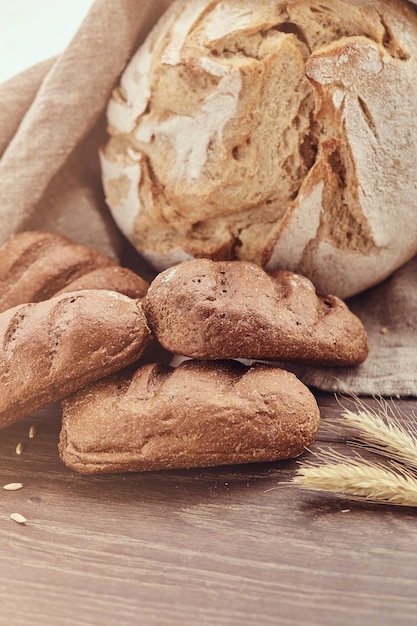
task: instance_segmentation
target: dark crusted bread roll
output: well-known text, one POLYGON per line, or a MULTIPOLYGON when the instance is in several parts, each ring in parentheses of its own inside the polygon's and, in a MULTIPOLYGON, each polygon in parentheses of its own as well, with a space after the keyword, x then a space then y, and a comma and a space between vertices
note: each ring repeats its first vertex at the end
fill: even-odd
POLYGON ((144 280, 129 270, 121 269, 114 261, 95 250, 84 245, 76 244, 60 234, 38 231, 26 231, 18 234, 7 241, 0 249, 0 312, 20 304, 45 300, 62 291, 73 291, 81 289, 106 289, 118 291, 135 298, 143 297, 148 285, 144 280))
POLYGON ((361 322, 339 298, 331 296, 319 297, 310 281, 304 277, 284 270, 268 274, 257 265, 247 262, 199 259, 182 263, 159 274, 151 284, 144 302, 145 313, 149 324, 161 344, 171 352, 197 359, 216 359, 239 358, 293 361, 326 365, 352 365, 363 362, 368 352, 366 332, 361 322))
POLYGON ((91 289, 103 289, 115 291, 134 299, 142 298, 146 295, 149 284, 137 274, 128 268, 122 267, 116 265, 112 266, 99 268, 81 276, 71 282, 65 287, 57 292, 57 295, 71 291, 75 291, 91 289))
POLYGON ((77 390, 84 385, 123 368, 140 358, 151 336, 140 302, 115 292, 103 290, 71 292, 39 303, 20 305, 0 314, 0 428, 22 417, 77 390))
POLYGON ((214 363, 186 361, 175 369, 155 364, 142 366, 133 373, 121 372, 84 388, 63 402, 63 424, 59 446, 61 458, 71 468, 81 473, 118 472, 198 467, 280 460, 300 455, 316 436, 320 418, 318 406, 313 395, 294 375, 286 371, 259 364, 248 369, 235 361, 214 363))
POLYGON ((105 267, 114 265, 114 261, 94 250, 82 245, 75 244, 62 235, 47 232, 35 231, 28 231, 19 234, 8 240, 0 249, 0 310, 4 311, 19 304, 46 300, 79 276, 99 267, 105 267))

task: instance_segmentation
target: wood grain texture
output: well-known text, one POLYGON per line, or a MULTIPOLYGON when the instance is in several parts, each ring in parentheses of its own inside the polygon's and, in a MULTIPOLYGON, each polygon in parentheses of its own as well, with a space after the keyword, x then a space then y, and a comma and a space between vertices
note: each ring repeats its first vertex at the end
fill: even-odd
MULTIPOLYGON (((54 405, 0 431, 0 479, 3 484, 20 481, 24 486, 19 492, 0 491, 0 624, 19 626, 167 625, 172 626, 217 625, 314 626, 415 624, 417 608, 417 510, 364 504, 298 490, 290 481, 297 467, 297 461, 197 470, 92 477, 76 475, 65 467, 58 457, 57 446, 60 423, 60 406, 54 405), (22 513, 28 521, 23 527, 9 519, 12 512, 22 513), (37 436, 29 440, 29 425, 37 424, 37 436), (20 440, 24 446, 23 454, 16 456, 15 447, 20 440)), ((331 395, 317 394, 322 413, 322 425, 316 446, 331 444, 349 454, 350 450, 343 442, 343 433, 335 437, 326 430, 326 421, 340 414, 340 407, 331 395)), ((398 401, 398 406, 410 416, 417 407, 417 401, 398 401)))

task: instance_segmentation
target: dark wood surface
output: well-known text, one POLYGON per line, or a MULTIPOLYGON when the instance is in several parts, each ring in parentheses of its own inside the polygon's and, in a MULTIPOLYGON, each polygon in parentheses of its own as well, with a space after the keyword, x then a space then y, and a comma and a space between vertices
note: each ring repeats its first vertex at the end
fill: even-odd
MULTIPOLYGON (((392 625, 417 623, 417 510, 400 507, 371 505, 301 490, 290 484, 298 465, 295 461, 200 470, 89 477, 73 474, 59 459, 57 448, 61 412, 56 404, 0 432, 1 483, 23 482, 22 490, 11 492, 1 489, 0 520, 0 624, 15 626, 165 625, 174 626, 203 625, 239 626, 254 625, 392 625), (14 511, 26 516, 27 524, 19 525, 9 518, 14 511), (37 437, 28 439, 30 425, 37 425, 37 437), (21 455, 14 452, 19 441, 25 446, 21 455)), ((340 407, 332 395, 317 394, 323 417, 317 445, 330 441, 325 422, 340 415, 340 407)), ((402 401, 397 404, 412 420, 417 401, 402 401)), ((342 441, 331 444, 349 454, 349 449, 342 441)))

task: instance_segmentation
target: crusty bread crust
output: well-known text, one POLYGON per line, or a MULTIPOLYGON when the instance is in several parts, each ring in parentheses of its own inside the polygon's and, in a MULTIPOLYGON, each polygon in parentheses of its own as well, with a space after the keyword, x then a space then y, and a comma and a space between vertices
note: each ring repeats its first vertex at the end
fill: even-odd
POLYGON ((198 359, 216 359, 237 358, 279 360, 328 365, 355 365, 364 361, 368 353, 367 336, 362 323, 341 300, 333 296, 318 297, 312 284, 307 278, 290 272, 282 271, 269 274, 255 264, 242 261, 215 261, 199 259, 182 263, 159 274, 151 284, 144 302, 145 313, 149 324, 161 344, 171 352, 198 359))
POLYGON ((103 289, 117 292, 125 295, 133 299, 142 299, 146 294, 149 284, 137 274, 128 268, 116 266, 112 266, 97 269, 87 273, 72 281, 65 287, 53 295, 59 295, 66 292, 93 289, 103 289))
POLYGON ((101 290, 88 290, 68 293, 39 303, 19 305, 0 314, 0 429, 47 404, 58 400, 87 384, 131 364, 140 358, 151 336, 140 302, 111 291, 101 290))
POLYGON ((2 311, 22 303, 37 302, 48 299, 58 291, 83 274, 99 267, 106 267, 114 265, 114 261, 95 250, 83 245, 75 244, 65 237, 55 233, 36 231, 25 231, 11 238, 0 248, 0 307, 2 311))
POLYGON ((120 373, 81 390, 63 402, 63 423, 59 447, 61 457, 68 466, 81 473, 119 472, 198 467, 254 462, 272 461, 299 456, 315 438, 319 424, 320 415, 314 396, 294 375, 280 369, 259 365, 248 369, 236 363, 209 363, 188 361, 173 369, 154 364, 144 366, 132 373, 120 373))
POLYGON ((191 257, 250 260, 272 270, 285 269, 306 274, 320 290, 345 298, 378 283, 417 252, 417 213, 416 208, 417 160, 414 153, 417 140, 417 15, 404 0, 258 0, 176 0, 129 63, 108 106, 109 141, 101 153, 103 180, 108 204, 121 230, 158 271, 191 257))
POLYGON ((46 300, 59 293, 84 289, 102 289, 113 290, 133 298, 142 298, 149 284, 132 271, 118 266, 116 262, 92 248, 75 243, 64 236, 55 233, 39 231, 26 231, 18 234, 6 241, 0 248, 0 312, 21 304, 46 300))

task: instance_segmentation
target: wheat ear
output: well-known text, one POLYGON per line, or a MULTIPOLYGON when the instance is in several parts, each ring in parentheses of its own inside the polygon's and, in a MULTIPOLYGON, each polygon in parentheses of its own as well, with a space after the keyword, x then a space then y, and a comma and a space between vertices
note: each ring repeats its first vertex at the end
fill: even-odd
POLYGON ((342 415, 342 419, 347 426, 355 429, 358 434, 351 443, 367 449, 373 452, 390 458, 405 465, 411 469, 417 470, 417 440, 414 434, 403 426, 386 401, 379 400, 379 410, 375 410, 360 401, 356 402, 356 412, 345 409, 342 415))
POLYGON ((397 505, 412 507, 417 507, 417 478, 403 468, 397 467, 395 471, 377 463, 343 457, 331 452, 323 457, 334 459, 330 462, 322 462, 318 464, 306 463, 302 465, 293 479, 294 483, 303 489, 327 491, 374 503, 397 505))

